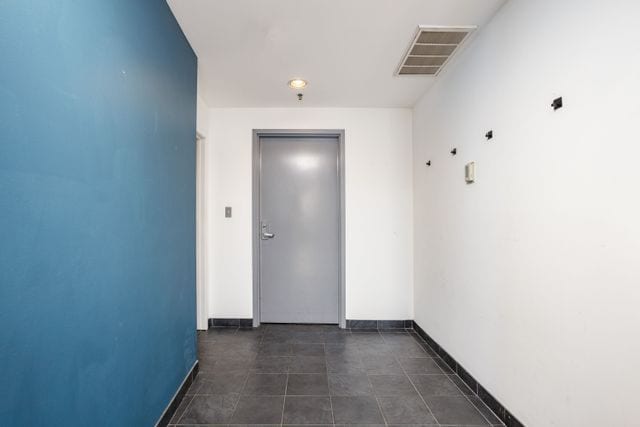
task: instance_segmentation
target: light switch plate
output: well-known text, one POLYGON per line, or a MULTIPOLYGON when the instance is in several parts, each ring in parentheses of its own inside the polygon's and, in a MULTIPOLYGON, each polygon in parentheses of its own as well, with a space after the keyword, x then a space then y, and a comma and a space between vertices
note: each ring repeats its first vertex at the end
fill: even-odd
POLYGON ((471 162, 465 165, 465 182, 469 184, 475 182, 475 162, 471 162))
POLYGON ((232 207, 225 207, 225 218, 231 218, 232 216, 232 207))

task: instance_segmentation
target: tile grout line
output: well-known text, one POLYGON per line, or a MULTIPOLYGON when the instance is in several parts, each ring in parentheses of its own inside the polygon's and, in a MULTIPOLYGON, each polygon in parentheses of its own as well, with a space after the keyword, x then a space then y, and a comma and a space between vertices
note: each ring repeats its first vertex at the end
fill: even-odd
MULTIPOLYGON (((477 411, 486 421, 488 426, 493 426, 493 425, 477 406, 464 392, 455 382, 454 384, 460 391, 462 395, 477 411)), ((461 380, 463 384, 467 385, 467 387, 473 394, 473 391, 466 383, 458 374, 457 371, 450 370, 454 373, 452 374, 446 374, 443 369, 444 374, 453 376, 457 377, 461 380)), ((420 335, 416 333, 414 339, 416 339, 416 337, 423 342, 426 346, 437 354, 433 349, 420 335)), ((504 426, 504 424, 496 414, 493 415, 499 420, 504 426)), ((478 393, 474 393, 475 396, 479 398, 477 394, 478 393)), ((441 357, 439 358, 446 364, 441 357)), ((493 413, 490 407, 489 410, 493 413)), ((488 408, 486 404, 484 405, 488 408)), ((479 400, 482 402, 482 399, 479 400)))
MULTIPOLYGON (((368 371, 367 374, 367 378, 372 386, 372 391, 381 415, 382 415, 385 426, 389 425, 387 418, 383 410, 378 397, 369 376, 368 371)), ((386 343, 383 336, 378 332, 375 333, 379 336, 383 343, 386 343)), ((365 369, 366 371, 366 366, 365 369)))
MULTIPOLYGON (((463 390, 454 383, 458 388, 466 399, 480 414, 487 422, 487 425, 491 426, 493 425, 489 420, 476 405, 468 398, 470 397, 466 395, 463 390)), ((458 376, 458 378, 462 379, 458 376)), ((466 385, 466 383, 462 382, 466 385)), ((468 388, 471 390, 469 387, 468 388)))
MULTIPOLYGON (((371 338, 380 337, 383 344, 392 347, 397 343, 393 340, 399 335, 403 335, 412 338, 411 342, 414 342, 420 345, 421 351, 414 357, 425 358, 443 363, 437 365, 437 372, 431 373, 426 373, 423 375, 439 375, 451 379, 457 378, 455 384, 455 389, 461 391, 463 396, 465 397, 465 401, 478 411, 487 424, 487 426, 495 426, 498 424, 491 424, 488 418, 490 412, 487 412, 487 417, 471 399, 472 395, 477 399, 477 394, 472 391, 468 392, 463 391, 463 384, 467 385, 462 379, 456 370, 452 370, 441 357, 432 355, 437 353, 413 330, 407 328, 404 332, 397 334, 391 334, 391 332, 400 332, 398 331, 392 331, 388 334, 383 333, 383 331, 368 331, 371 338), (444 371, 444 366, 447 366, 447 372, 444 371), (458 382, 462 380, 462 384, 458 382), (474 393, 472 394, 464 394, 466 393, 474 393)), ((302 369, 302 372, 297 372, 297 374, 315 374, 324 373, 328 380, 330 375, 328 359, 327 348, 335 346, 348 346, 350 342, 348 337, 356 336, 365 340, 354 342, 356 350, 366 348, 367 337, 363 334, 357 333, 362 331, 345 330, 343 336, 347 339, 338 339, 339 337, 335 337, 336 342, 327 342, 327 339, 321 340, 317 340, 313 339, 309 342, 304 342, 304 337, 301 337, 302 341, 298 342, 288 341, 285 343, 292 347, 295 345, 303 346, 311 344, 318 347, 320 343, 325 355, 321 357, 324 361, 325 365, 321 371, 310 369, 302 369)), ((432 410, 418 390, 416 385, 407 372, 407 370, 400 361, 402 354, 396 350, 390 351, 393 360, 398 364, 406 378, 408 378, 414 389, 418 394, 425 406, 433 417, 435 422, 439 426, 443 427, 448 426, 439 422, 435 417, 432 410)), ((259 357, 253 357, 254 364, 253 367, 247 374, 239 397, 234 406, 231 417, 233 418, 237 412, 239 401, 243 396, 252 373, 257 374, 280 374, 281 370, 261 372, 254 372, 256 367, 255 363, 259 357)), ((290 378, 292 365, 285 366, 284 373, 286 376, 285 393, 284 391, 280 426, 287 426, 284 422, 284 414, 286 407, 287 398, 292 397, 297 397, 298 395, 288 395, 288 382, 290 378)), ((249 338, 256 338, 255 342, 259 348, 266 343, 270 343, 270 338, 277 338, 278 335, 271 336, 268 329, 264 334, 258 333, 254 336, 250 334, 249 338)), ((183 417, 189 409, 193 407, 195 397, 201 394, 197 393, 190 396, 185 396, 186 399, 190 399, 178 419, 175 423, 181 423, 183 417)), ((373 394, 376 400, 377 406, 383 419, 384 424, 388 427, 389 423, 381 405, 381 400, 384 396, 377 397, 375 390, 373 394)), ((334 397, 329 389, 329 398, 332 421, 332 425, 336 426, 336 421, 332 398, 334 397)), ((221 337, 211 341, 223 346, 234 346, 234 341, 225 342, 223 333, 221 337)), ((239 329, 234 328, 233 332, 227 335, 232 336, 240 336, 239 329)), ((309 397, 327 397, 321 393, 320 395, 299 395, 309 397)), ((336 372, 335 375, 347 375, 351 372, 336 372)), ((365 369, 366 378, 371 387, 371 380, 365 369)), ((375 354, 377 344, 372 343, 373 354, 375 354)), ((301 358, 310 357, 307 355, 294 355, 301 358)), ((481 406, 483 403, 481 399, 477 401, 481 406)), ((503 423, 498 418, 497 423, 503 423)), ((400 338, 399 343, 404 342, 400 338)), ((244 349, 238 349, 239 352, 244 349)), ((381 352, 385 349, 379 349, 381 352)), ((487 408, 482 406, 483 410, 487 408)), ((285 338, 288 335, 284 334, 285 338)), ((489 407, 489 411, 492 413, 489 407)))
POLYGON ((332 425, 335 426, 335 417, 333 409, 332 397, 331 390, 329 384, 329 377, 328 366, 326 350, 326 344, 327 343, 323 344, 324 353, 325 367, 325 371, 327 378, 327 382, 329 397, 330 406, 332 421, 332 425))
POLYGON ((280 426, 282 427, 284 424, 284 414, 287 397, 288 388, 289 376, 289 372, 292 366, 288 365, 287 364, 287 369, 285 387, 283 401, 282 409, 281 420, 280 426))
MULTIPOLYGON (((233 411, 230 417, 229 416, 229 421, 232 421, 233 417, 234 416, 236 412, 241 399, 243 395, 244 389, 245 389, 249 379, 250 373, 250 371, 248 371, 242 388, 240 392, 237 400, 235 403, 233 411)), ((237 334, 237 328, 236 330, 233 335, 237 334)), ((261 342, 263 338, 264 337, 261 337, 261 342)))
POLYGON ((379 397, 376 395, 374 390, 374 397, 376 401, 377 405, 384 422, 385 426, 388 426, 389 424, 383 410, 379 400, 379 397))
MULTIPOLYGON (((191 404, 195 397, 195 394, 190 396, 190 400, 188 401, 187 405, 176 421, 175 424, 179 424, 181 420, 188 410, 191 404)), ((187 396, 185 395, 185 397, 189 397, 187 396)), ((171 421, 170 419, 169 423, 170 425, 170 421, 171 421)))
MULTIPOLYGON (((394 357, 401 368, 404 374, 407 378, 411 384, 425 406, 428 410, 430 414, 436 422, 438 426, 442 425, 439 420, 435 417, 435 415, 428 404, 427 403, 422 395, 418 390, 413 381, 402 364, 400 360, 396 355, 394 352, 394 357)), ((439 365, 437 369, 440 369, 439 365)))

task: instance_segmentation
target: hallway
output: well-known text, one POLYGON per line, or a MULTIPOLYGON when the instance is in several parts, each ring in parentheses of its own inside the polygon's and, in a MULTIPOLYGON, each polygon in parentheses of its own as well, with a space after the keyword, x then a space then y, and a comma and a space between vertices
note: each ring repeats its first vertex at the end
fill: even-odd
POLYGON ((198 334, 199 360, 199 373, 169 425, 250 424, 293 425, 307 424, 324 425, 360 424, 379 425, 414 424, 438 426, 476 426, 503 425, 492 413, 413 330, 341 330, 334 326, 268 324, 256 329, 228 328, 213 328, 198 334))
POLYGON ((8 0, 0 2, 0 324, 0 423, 4 426, 126 427, 209 426, 638 427, 637 388, 640 377, 640 291, 640 203, 638 181, 640 96, 640 0, 523 0, 8 0))

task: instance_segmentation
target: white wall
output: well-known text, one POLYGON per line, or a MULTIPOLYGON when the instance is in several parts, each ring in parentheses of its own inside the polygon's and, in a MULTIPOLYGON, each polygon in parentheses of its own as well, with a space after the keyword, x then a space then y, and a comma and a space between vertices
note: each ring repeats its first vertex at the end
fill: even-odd
POLYGON ((208 327, 208 312, 207 303, 208 299, 206 290, 208 273, 207 264, 208 260, 207 253, 207 225, 206 221, 207 195, 206 191, 207 173, 205 161, 206 157, 207 139, 209 128, 209 108, 203 100, 199 94, 197 97, 197 106, 196 129, 198 135, 196 151, 196 229, 196 269, 197 317, 197 328, 205 331, 208 327))
POLYGON ((199 94, 197 97, 197 111, 196 126, 196 130, 201 136, 206 138, 208 134, 209 126, 209 109, 203 99, 199 94))
POLYGON ((346 318, 351 319, 411 319, 413 312, 413 267, 411 110, 406 109, 211 109, 207 155, 209 199, 208 215, 209 233, 209 317, 222 318, 252 318, 251 202, 252 198, 252 129, 345 129, 346 265, 346 318), (224 219, 224 206, 233 206, 233 218, 224 219))
POLYGON ((640 195, 638 184, 640 152, 640 56, 638 56, 640 2, 583 0, 510 0, 416 107, 414 113, 415 320, 527 426, 638 426, 637 410, 640 356, 640 195), (464 184, 464 163, 476 160, 477 183, 464 184), (564 96, 565 108, 554 113, 549 105, 558 94, 564 96), (496 138, 487 143, 482 136, 491 128, 496 138), (456 158, 448 154, 451 147, 459 148, 456 158), (430 158, 433 164, 429 169, 423 163, 430 158))

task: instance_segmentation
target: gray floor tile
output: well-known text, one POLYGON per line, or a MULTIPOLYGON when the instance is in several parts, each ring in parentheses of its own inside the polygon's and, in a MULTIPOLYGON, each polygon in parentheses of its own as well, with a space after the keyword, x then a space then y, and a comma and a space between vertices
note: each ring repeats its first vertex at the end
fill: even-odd
POLYGON ((450 366, 446 364, 446 362, 440 358, 435 358, 433 359, 440 368, 445 374, 453 374, 455 373, 451 368, 450 366))
POLYGON ((394 356, 367 356, 362 358, 365 369, 368 374, 375 375, 398 374, 404 374, 404 371, 394 356))
POLYGON ((422 396, 458 396, 463 395, 461 391, 451 379, 449 376, 443 374, 441 375, 410 375, 411 380, 422 396))
POLYGON ((328 361, 359 361, 362 359, 363 355, 357 346, 339 346, 325 345, 325 356, 328 361))
POLYGON ((333 423, 333 418, 330 399, 327 397, 307 397, 287 396, 285 400, 283 422, 285 424, 329 424, 333 423))
MULTIPOLYGON (((350 424, 340 423, 336 423, 335 426, 340 427, 356 427, 354 426, 361 427, 386 427, 386 424, 376 424, 372 423, 360 424, 350 424)), ((406 427, 411 427, 409 426, 403 426, 406 427)))
POLYGON ((239 394, 242 390, 246 381, 248 374, 214 374, 216 375, 207 376, 202 378, 202 384, 199 389, 197 389, 196 394, 222 395, 225 394, 239 394))
MULTIPOLYGON (((283 426, 290 427, 303 427, 301 426, 308 427, 312 427, 310 426, 317 427, 332 427, 335 425, 331 424, 283 424, 283 426)), ((236 427, 238 426, 234 426, 232 427, 236 427)))
POLYGON ((351 359, 335 359, 327 356, 327 371, 330 373, 353 374, 366 374, 365 366, 359 358, 355 360, 351 359))
POLYGON ((197 393, 198 389, 202 386, 203 380, 203 376, 200 372, 198 375, 191 385, 187 390, 185 395, 187 396, 191 396, 197 393))
POLYGON ((248 328, 240 328, 234 336, 236 339, 247 342, 259 342, 263 339, 264 335, 264 331, 260 329, 248 328))
POLYGON ((281 344, 279 345, 290 344, 293 342, 293 337, 284 335, 283 336, 277 335, 273 335, 268 333, 263 336, 263 338, 260 343, 261 347, 266 345, 281 344))
POLYGON ((241 393, 244 395, 250 395, 273 396, 284 395, 287 381, 287 374, 270 374, 254 373, 249 375, 245 386, 241 393))
POLYGON ((236 359, 230 358, 218 358, 211 372, 222 374, 237 373, 247 373, 251 369, 252 369, 255 363, 255 359, 244 359, 240 358, 236 359))
POLYGON ((359 344, 358 348, 363 357, 376 356, 384 356, 393 357, 394 353, 391 347, 387 344, 383 342, 378 343, 366 344, 359 344))
POLYGON ((291 338, 291 343, 302 344, 300 343, 309 344, 324 344, 325 340, 325 332, 299 332, 293 334, 291 338))
POLYGON ((408 344, 404 343, 401 344, 390 344, 388 345, 392 353, 404 357, 412 357, 416 358, 425 357, 430 357, 418 343, 410 343, 408 344))
POLYGON ((436 421, 420 397, 417 395, 413 396, 389 397, 383 397, 378 399, 385 418, 388 423, 406 424, 436 424, 436 421))
POLYGON ((369 378, 373 387, 374 392, 376 396, 417 396, 418 394, 415 388, 406 375, 370 375, 369 378))
POLYGON ((289 373, 326 373, 327 371, 326 359, 322 356, 294 356, 291 361, 289 369, 289 373))
MULTIPOLYGON (((231 424, 228 426, 239 427, 279 427, 282 425, 280 424, 231 424)), ((201 427, 203 426, 199 426, 197 427, 201 427)))
POLYGON ((407 374, 443 374, 442 370, 433 358, 399 358, 400 363, 407 374))
MULTIPOLYGON (((354 424, 336 423, 335 426, 342 427, 356 427, 354 426, 363 427, 386 427, 386 425, 384 424, 376 424, 372 423, 360 424, 354 424)), ((409 426, 405 426, 403 427, 407 427, 409 426)))
POLYGON ((460 377, 456 375, 449 375, 449 379, 459 388, 462 394, 469 396, 475 395, 474 393, 460 377))
POLYGON ((352 336, 355 343, 362 344, 366 344, 385 343, 381 335, 377 332, 356 332, 352 331, 352 336))
POLYGON ((440 424, 481 425, 488 425, 487 421, 473 404, 471 404, 467 398, 463 396, 455 397, 431 396, 425 396, 424 399, 434 415, 436 419, 440 424))
POLYGON ((351 333, 347 331, 338 330, 338 331, 325 332, 325 344, 338 343, 344 343, 348 342, 351 335, 351 333))
POLYGON ((329 343, 325 345, 325 355, 328 357, 353 357, 360 358, 362 355, 360 351, 360 347, 356 344, 345 343, 343 344, 335 344, 329 343))
POLYGON ((256 357, 260 345, 256 343, 233 343, 229 344, 225 343, 215 343, 215 347, 211 348, 206 353, 207 356, 211 356, 230 359, 251 359, 256 357))
POLYGON ((218 348, 221 344, 214 340, 209 340, 211 341, 204 341, 200 343, 199 343, 197 351, 199 355, 206 355, 210 353, 214 353, 218 348))
POLYGON ((328 383, 328 379, 326 374, 289 374, 288 379, 287 387, 286 391, 287 395, 298 396, 329 396, 328 383))
POLYGON ((256 373, 287 373, 291 364, 293 357, 287 356, 270 356, 268 357, 258 357, 255 362, 254 366, 252 367, 252 371, 256 373))
POLYGON ((243 351, 250 350, 257 351, 260 345, 255 339, 243 338, 237 335, 233 335, 221 340, 216 340, 212 342, 206 342, 204 346, 199 347, 198 351, 205 351, 219 354, 225 351, 243 351))
POLYGON ((425 343, 423 342, 418 342, 419 346, 420 345, 427 355, 427 356, 436 358, 439 357, 436 351, 434 350, 425 343))
POLYGON ((200 356, 198 357, 199 363, 199 373, 211 373, 215 372, 215 370, 216 358, 214 357, 209 356, 205 357, 200 356))
POLYGON ((291 344, 273 343, 264 343, 259 347, 258 357, 271 356, 289 356, 293 355, 292 348, 291 344))
POLYGON ((232 335, 236 333, 238 328, 210 328, 209 330, 205 332, 207 339, 212 339, 214 340, 226 335, 232 335))
POLYGON ((292 350, 294 355, 307 356, 325 356, 324 344, 292 344, 292 350))
MULTIPOLYGON (((434 422, 435 423, 429 424, 393 424, 391 423, 387 424, 387 427, 440 427, 440 425, 434 422)), ((448 427, 470 427, 468 426, 445 426, 448 427)))
POLYGON ((192 400, 180 418, 178 424, 219 424, 229 422, 234 410, 238 397, 236 396, 218 396, 210 395, 206 396, 200 395, 196 395, 192 400))
POLYGON ((404 427, 434 425, 435 420, 426 420, 416 388, 431 402, 446 426, 495 425, 503 424, 462 382, 430 347, 413 332, 393 331, 361 331, 341 330, 334 326, 318 325, 264 325, 257 329, 229 328, 198 332, 200 372, 171 420, 171 425, 192 426, 231 424, 235 427, 246 425, 278 427, 283 420, 285 396, 257 395, 252 393, 282 393, 283 378, 293 378, 284 385, 288 390, 286 399, 292 399, 289 408, 290 418, 284 421, 290 427, 332 424, 326 417, 333 407, 335 425, 353 424, 384 425, 385 420, 380 409, 382 404, 388 426, 404 427), (242 400, 228 420, 228 401, 242 400), (210 417, 214 423, 196 423, 198 417, 210 417), (195 395, 197 399, 188 418, 178 420, 188 412, 195 395), (406 370, 411 381, 412 393, 403 379, 406 370), (374 377, 376 395, 370 377, 374 377), (281 374, 258 377, 258 374, 281 374), (461 393, 467 393, 468 401, 461 393))
MULTIPOLYGON (((426 354, 426 357, 440 357, 428 344, 423 341, 415 341, 426 354)), ((419 357, 423 357, 425 356, 421 356, 419 357)))
POLYGON ((380 333, 384 341, 389 344, 416 344, 415 340, 410 334, 406 333, 380 333))
POLYGON ((231 419, 230 423, 235 424, 280 424, 282 420, 284 397, 280 396, 242 396, 238 402, 236 409, 231 419))
POLYGON ((373 388, 369 380, 369 377, 365 374, 330 374, 328 378, 329 382, 329 388, 331 396, 362 396, 373 395, 373 388))
POLYGON ((177 423, 180 418, 184 413, 187 407, 193 398, 193 396, 184 396, 180 404, 176 410, 171 420, 170 420, 169 424, 173 424, 177 423))
POLYGON ((310 324, 289 324, 287 329, 293 332, 307 332, 305 333, 314 332, 324 332, 328 330, 338 330, 337 325, 332 325, 310 324))
POLYGON ((331 398, 335 423, 338 424, 383 424, 384 421, 376 398, 369 396, 337 396, 331 398))
POLYGON ((501 425, 503 424, 499 418, 495 415, 487 405, 483 403, 479 397, 475 396, 468 396, 469 399, 484 417, 488 420, 491 425, 501 425))

